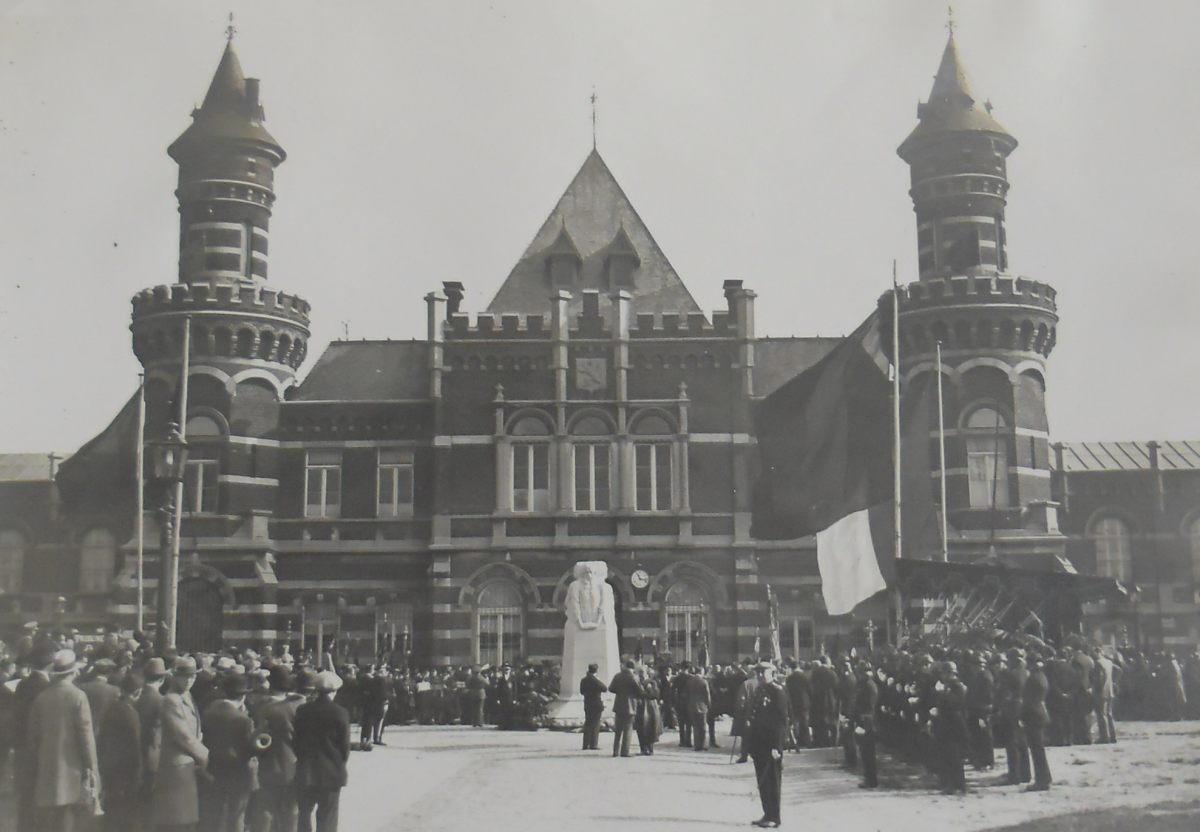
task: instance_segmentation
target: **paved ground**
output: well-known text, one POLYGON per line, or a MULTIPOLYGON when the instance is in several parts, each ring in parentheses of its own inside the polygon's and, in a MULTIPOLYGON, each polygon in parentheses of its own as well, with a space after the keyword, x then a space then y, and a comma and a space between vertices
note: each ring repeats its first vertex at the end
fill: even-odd
MULTIPOLYGON (((720 740, 726 747, 702 753, 678 748, 674 735, 665 735, 654 756, 613 759, 608 752, 581 752, 579 734, 544 731, 527 733, 457 727, 390 727, 384 736, 389 745, 352 754, 349 786, 343 791, 340 828, 352 832, 508 832, 590 832, 749 829, 748 822, 760 816, 752 765, 731 765, 726 724, 720 740)), ((858 776, 841 768, 840 749, 811 750, 785 756, 783 828, 844 832, 875 830, 932 832, 1004 829, 1013 832, 1194 832, 1200 828, 1200 723, 1122 723, 1120 744, 1048 749, 1056 786, 1048 793, 1030 794, 999 784, 999 773, 968 773, 969 795, 943 797, 920 767, 883 757, 880 766, 883 790, 867 792, 857 789, 858 776)), ((0 832, 12 829, 11 765, 0 779, 0 832)), ((612 734, 604 733, 600 743, 611 743, 612 734)))
MULTIPOLYGON (((466 832, 510 830, 591 832, 595 830, 679 830, 748 828, 749 821, 760 816, 752 765, 731 765, 728 747, 703 753, 681 748, 668 734, 654 756, 613 759, 608 752, 580 752, 580 735, 554 732, 515 733, 455 727, 392 727, 385 736, 389 746, 353 755, 350 784, 342 802, 343 829, 370 831, 417 830, 466 832)), ((1200 830, 1200 724, 1178 723, 1129 729, 1127 739, 1118 745, 1049 749, 1057 786, 1048 793, 1032 794, 999 784, 998 773, 970 773, 971 793, 964 797, 943 797, 919 767, 884 758, 881 762, 882 791, 859 791, 857 775, 840 767, 840 750, 822 749, 786 755, 784 779, 784 828, 813 828, 835 832, 866 830, 976 830, 1010 828, 1021 832, 1142 829, 1152 832, 1200 830)), ((612 734, 602 734, 602 747, 612 734)))

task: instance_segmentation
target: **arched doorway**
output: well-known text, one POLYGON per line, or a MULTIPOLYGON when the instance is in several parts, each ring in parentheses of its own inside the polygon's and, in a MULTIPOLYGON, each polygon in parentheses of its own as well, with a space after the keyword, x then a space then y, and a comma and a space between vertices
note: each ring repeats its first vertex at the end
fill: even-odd
POLYGON ((506 663, 517 663, 522 655, 524 621, 522 597, 518 586, 506 579, 487 584, 479 593, 476 611, 476 662, 496 666, 506 663))
POLYGON ((707 594, 699 584, 689 580, 683 580, 672 585, 666 593, 663 608, 663 640, 675 661, 687 661, 707 665, 710 657, 709 630, 709 604, 707 594))
POLYGON ((178 589, 178 608, 177 647, 182 652, 216 652, 221 649, 223 641, 223 623, 224 601, 220 589, 209 580, 199 577, 190 577, 180 581, 178 589))

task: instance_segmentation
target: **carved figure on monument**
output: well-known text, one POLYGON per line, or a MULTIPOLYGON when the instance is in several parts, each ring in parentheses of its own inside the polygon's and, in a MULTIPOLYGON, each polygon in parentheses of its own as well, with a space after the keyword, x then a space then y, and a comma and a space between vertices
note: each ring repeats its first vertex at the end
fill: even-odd
POLYGON ((603 679, 610 678, 619 670, 619 655, 613 589, 606 581, 609 569, 604 561, 577 562, 573 571, 574 579, 567 591, 565 606, 564 642, 560 700, 580 699, 580 717, 582 713, 579 684, 587 672, 588 665, 594 663, 599 667, 598 676, 603 679))

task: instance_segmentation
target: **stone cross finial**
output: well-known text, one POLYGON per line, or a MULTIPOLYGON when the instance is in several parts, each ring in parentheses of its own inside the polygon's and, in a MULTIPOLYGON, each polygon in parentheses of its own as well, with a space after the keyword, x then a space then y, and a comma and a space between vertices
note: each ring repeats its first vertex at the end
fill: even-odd
POLYGON ((234 16, 233 12, 229 12, 229 25, 226 27, 225 32, 228 42, 232 42, 237 31, 233 24, 234 16))

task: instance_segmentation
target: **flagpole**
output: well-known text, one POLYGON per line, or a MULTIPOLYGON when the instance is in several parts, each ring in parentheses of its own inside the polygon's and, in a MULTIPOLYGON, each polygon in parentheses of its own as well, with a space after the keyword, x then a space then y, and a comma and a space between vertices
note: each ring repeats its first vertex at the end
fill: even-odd
MULTIPOLYGON (((168 577, 169 583, 167 590, 170 600, 169 619, 166 623, 168 634, 168 648, 175 648, 177 641, 179 570, 182 513, 183 514, 184 480, 182 476, 175 484, 174 524, 172 529, 171 556, 172 560, 168 577)), ((185 318, 185 329, 182 350, 182 361, 179 404, 179 426, 181 438, 186 441, 187 430, 188 386, 188 378, 190 371, 190 316, 185 318)))
POLYGON ((940 464, 941 533, 942 548, 942 562, 948 562, 948 534, 946 472, 943 389, 941 350, 941 341, 936 343, 936 360, 938 411, 939 450, 940 464))
MULTIPOLYGON (((893 262, 892 356, 893 360, 893 458, 894 482, 894 556, 898 559, 903 557, 900 448, 901 442, 900 413, 899 317, 898 312, 899 301, 896 259, 893 262)), ((894 637, 898 646, 901 636, 901 625, 903 613, 903 598, 897 581, 895 590, 896 622, 894 637)), ((889 613, 888 620, 890 626, 892 617, 889 613)))
POLYGON ((144 632, 144 526, 145 504, 145 467, 144 463, 145 435, 145 374, 139 374, 139 391, 137 437, 137 508, 136 531, 136 600, 135 631, 144 632))

